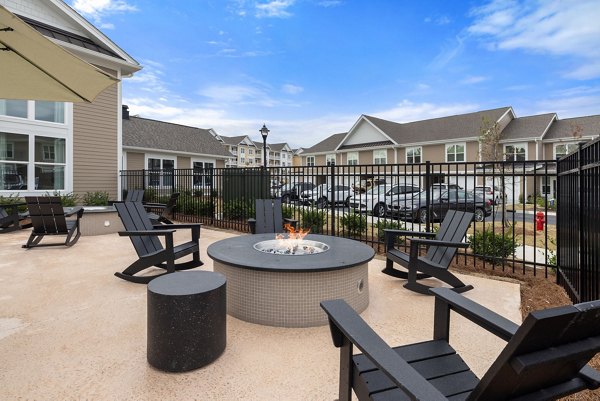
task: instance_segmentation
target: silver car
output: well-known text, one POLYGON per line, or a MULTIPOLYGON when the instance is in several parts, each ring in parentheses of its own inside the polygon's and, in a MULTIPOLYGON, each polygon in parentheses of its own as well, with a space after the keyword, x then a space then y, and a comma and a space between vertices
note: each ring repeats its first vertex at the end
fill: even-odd
POLYGON ((366 193, 356 194, 349 200, 349 207, 356 212, 372 212, 374 216, 385 216, 391 209, 393 203, 397 204, 406 198, 410 198, 416 193, 421 192, 418 186, 410 184, 400 184, 396 185, 386 184, 380 185, 369 190, 366 193))
POLYGON ((321 209, 331 203, 334 198, 336 203, 342 203, 347 206, 349 199, 354 195, 354 191, 350 186, 338 185, 331 186, 327 184, 322 184, 309 191, 305 191, 301 193, 301 202, 304 204, 314 204, 321 209))

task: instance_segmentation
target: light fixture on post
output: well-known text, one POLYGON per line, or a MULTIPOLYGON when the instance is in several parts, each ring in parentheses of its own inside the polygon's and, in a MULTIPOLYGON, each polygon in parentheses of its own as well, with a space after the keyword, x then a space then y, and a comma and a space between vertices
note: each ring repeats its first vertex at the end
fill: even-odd
POLYGON ((267 153, 266 155, 267 142, 266 144, 268 133, 270 132, 268 128, 267 128, 265 124, 263 124, 263 127, 258 131, 260 132, 263 139, 263 167, 267 169, 267 153))

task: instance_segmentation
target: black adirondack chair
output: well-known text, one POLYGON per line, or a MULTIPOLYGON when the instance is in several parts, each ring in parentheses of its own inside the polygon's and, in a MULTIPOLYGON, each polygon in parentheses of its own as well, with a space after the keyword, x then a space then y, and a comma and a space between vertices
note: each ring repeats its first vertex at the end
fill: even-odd
POLYGON ((114 204, 126 231, 120 231, 119 236, 129 236, 139 258, 122 272, 115 272, 116 276, 125 280, 137 283, 147 283, 160 275, 197 267, 203 265, 200 259, 199 242, 201 224, 174 224, 169 226, 159 225, 154 226, 151 222, 144 207, 141 202, 124 202, 114 204), (174 245, 173 235, 176 229, 191 229, 191 241, 178 245, 174 245), (165 269, 165 273, 149 276, 136 276, 134 275, 153 266, 165 269), (175 264, 176 260, 192 253, 192 261, 175 264), (165 238, 165 247, 159 239, 161 236, 165 238))
POLYGON ((470 245, 462 241, 473 218, 473 213, 453 210, 449 210, 439 228, 438 233, 385 229, 386 265, 382 272, 392 276, 409 280, 403 285, 407 289, 427 295, 431 295, 428 290, 432 288, 416 281, 425 278, 434 277, 452 286, 455 292, 464 292, 474 288, 470 285, 466 285, 452 273, 447 270, 454 257, 458 248, 466 248, 470 245), (410 253, 407 254, 395 247, 397 236, 410 236, 410 253), (422 245, 430 246, 425 256, 419 256, 419 250, 422 245), (397 270, 392 266, 395 262, 407 269, 408 271, 397 270), (413 238, 418 236, 427 238, 413 238))
POLYGON ((340 372, 339 401, 350 401, 352 389, 359 400, 415 400, 432 401, 445 400, 494 401, 505 400, 534 401, 554 400, 587 389, 597 389, 600 385, 600 373, 586 363, 600 351, 600 301, 591 302, 532 312, 520 326, 447 288, 431 289, 436 297, 433 334, 433 340, 392 348, 372 330, 366 322, 343 300, 322 301, 321 305, 328 316, 334 345, 340 348, 340 372), (457 312, 478 325, 508 342, 504 349, 480 380, 449 344, 450 311, 457 312), (353 355, 354 345, 363 353, 353 355))
POLYGON ((53 246, 64 245, 69 247, 76 243, 81 235, 80 228, 80 220, 84 211, 82 207, 64 208, 61 203, 61 198, 58 196, 43 196, 39 197, 31 196, 26 196, 25 199, 32 225, 32 232, 26 244, 21 247, 26 248, 30 248, 36 246, 53 246), (46 235, 51 236, 66 236, 64 243, 52 243, 38 244, 46 235), (76 219, 65 219, 72 216, 76 216, 76 219))
POLYGON ((21 228, 19 222, 20 219, 19 216, 17 205, 9 204, 5 205, 0 205, 0 233, 5 233, 17 230, 21 228))
POLYGON ((297 220, 282 217, 282 206, 281 199, 256 199, 255 205, 256 215, 256 219, 247 219, 251 234, 276 233, 280 233, 284 231, 284 223, 290 225, 295 229, 297 226, 297 220))
POLYGON ((179 191, 171 194, 170 198, 166 204, 156 203, 144 203, 144 206, 149 213, 150 218, 154 224, 162 223, 169 224, 173 224, 173 216, 177 205, 177 201, 180 195, 179 191))

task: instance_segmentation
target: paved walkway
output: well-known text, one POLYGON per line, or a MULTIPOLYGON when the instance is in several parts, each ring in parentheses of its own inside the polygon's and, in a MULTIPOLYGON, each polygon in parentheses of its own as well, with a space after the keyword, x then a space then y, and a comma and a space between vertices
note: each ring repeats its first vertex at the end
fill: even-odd
MULTIPOLYGON (((227 316, 228 343, 225 353, 211 365, 188 373, 172 374, 153 369, 146 361, 146 286, 123 281, 113 276, 113 272, 121 270, 136 258, 129 240, 114 234, 82 238, 72 248, 21 249, 29 234, 25 231, 0 235, 0 385, 0 400, 59 400, 333 400, 337 398, 338 350, 333 347, 327 326, 302 329, 275 328, 247 323, 227 316)), ((369 266, 370 306, 362 315, 386 341, 393 345, 430 339, 432 334, 433 298, 406 291, 401 281, 382 274, 383 260, 373 260, 369 266)), ((452 341, 478 375, 485 371, 504 345, 502 341, 458 317, 452 320, 452 341)), ((516 322, 520 321, 520 297, 518 284, 471 276, 461 276, 464 281, 476 287, 466 295, 516 322)), ((203 269, 212 270, 212 263, 204 251, 211 242, 238 234, 202 228, 203 269)), ((176 239, 186 238, 184 232, 176 232, 176 239)))

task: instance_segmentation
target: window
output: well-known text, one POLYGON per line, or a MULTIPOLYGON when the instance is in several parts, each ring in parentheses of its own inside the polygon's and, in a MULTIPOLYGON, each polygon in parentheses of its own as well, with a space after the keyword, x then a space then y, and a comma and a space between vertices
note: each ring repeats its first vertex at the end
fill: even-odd
POLYGON ((387 151, 384 149, 380 149, 378 150, 374 150, 373 153, 373 163, 376 164, 387 164, 387 151))
POLYGON ((175 168, 175 159, 149 157, 147 162, 149 173, 148 175, 149 179, 148 186, 159 186, 157 187, 174 186, 173 178, 174 180, 173 171, 175 168))
POLYGON ((347 155, 347 164, 350 165, 358 165, 359 157, 358 152, 348 152, 347 155))
POLYGON ((554 150, 554 157, 555 159, 561 157, 562 157, 578 149, 578 144, 574 143, 569 143, 571 144, 559 144, 555 145, 554 150))
POLYGON ((505 161, 526 161, 526 149, 525 145, 519 144, 517 145, 505 145, 505 161))
POLYGON ((550 178, 547 176, 542 176, 541 179, 541 194, 544 195, 551 195, 551 191, 550 178))
POLYGON ((65 189, 66 143, 66 139, 39 136, 35 136, 35 181, 36 189, 41 190, 61 190, 65 189))
POLYGON ((417 164, 422 162, 422 147, 409 147, 411 148, 406 148, 406 163, 409 164, 417 164))
POLYGON ((27 108, 28 100, 6 100, 2 99, 0 102, 0 115, 2 115, 14 117, 27 118, 27 108))
POLYGON ((65 113, 65 106, 63 102, 41 101, 35 101, 35 118, 36 120, 52 122, 60 123, 64 123, 65 113))
POLYGON ((254 153, 253 149, 248 149, 248 153, 249 155, 253 155, 254 153))
POLYGON ((0 132, 0 190, 14 190, 27 189, 27 184, 29 152, 29 136, 9 133, 4 133, 0 132))
POLYGON ((465 144, 455 144, 453 145, 446 145, 446 162, 464 162, 466 158, 465 155, 465 144))
POLYGON ((307 156, 306 159, 306 165, 309 166, 314 166, 315 164, 315 157, 313 156, 307 156))
POLYGON ((214 163, 208 162, 194 161, 192 167, 193 165, 193 187, 211 187, 213 183, 213 173, 214 163))
POLYGON ((326 165, 330 166, 331 165, 335 165, 336 163, 336 158, 335 154, 329 154, 327 155, 326 156, 326 165))
POLYGON ((243 155, 245 154, 245 148, 240 148, 239 151, 240 154, 243 155))

